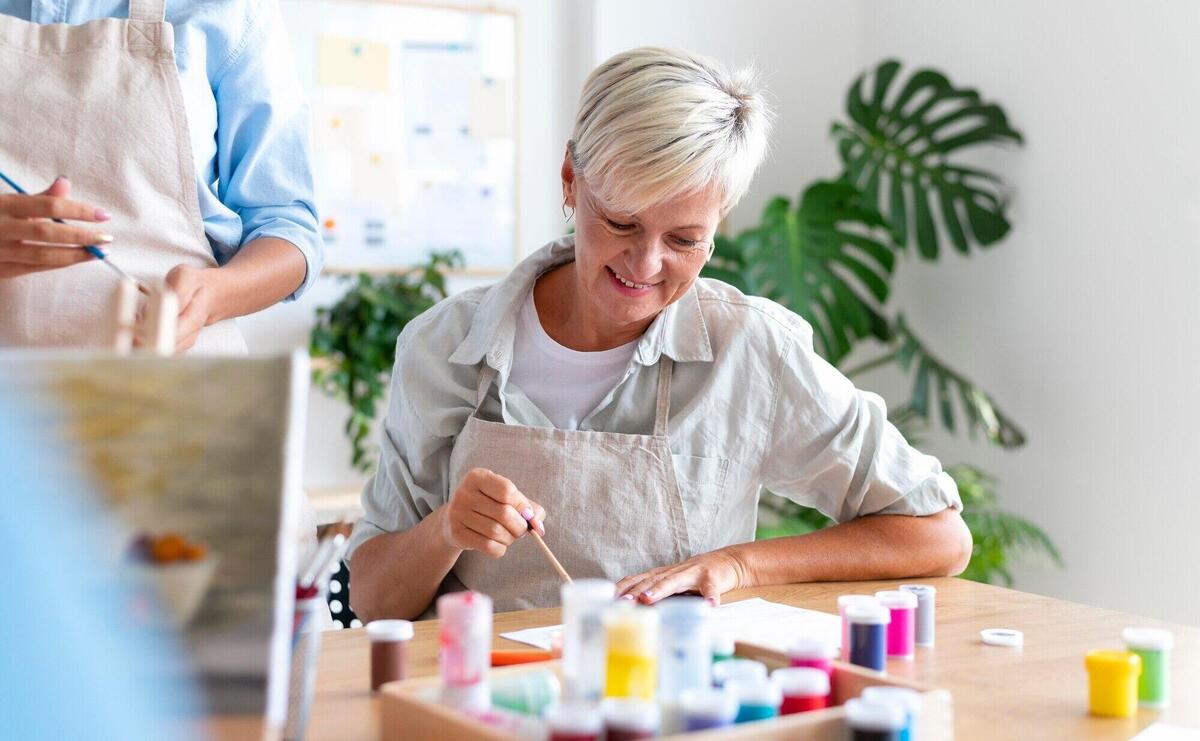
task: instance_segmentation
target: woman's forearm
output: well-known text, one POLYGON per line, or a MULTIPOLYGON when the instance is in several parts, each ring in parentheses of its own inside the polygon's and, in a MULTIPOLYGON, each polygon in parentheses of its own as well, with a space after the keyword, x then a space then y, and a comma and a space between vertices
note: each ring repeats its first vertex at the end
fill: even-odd
POLYGON ((244 316, 272 306, 295 292, 306 278, 307 263, 299 249, 288 241, 273 237, 263 237, 244 245, 226 265, 210 270, 209 275, 216 299, 210 322, 244 316))
POLYGON ((441 507, 413 527, 405 531, 379 535, 365 542, 355 551, 350 564, 350 592, 352 609, 363 622, 384 618, 413 619, 420 616, 433 600, 442 581, 463 551, 450 544, 444 534, 445 507, 441 507))
POLYGON ((956 575, 965 568, 972 551, 971 534, 956 511, 948 509, 935 515, 920 517, 892 515, 867 516, 808 534, 757 541, 731 546, 727 549, 740 565, 739 587, 803 582, 857 580, 956 575))

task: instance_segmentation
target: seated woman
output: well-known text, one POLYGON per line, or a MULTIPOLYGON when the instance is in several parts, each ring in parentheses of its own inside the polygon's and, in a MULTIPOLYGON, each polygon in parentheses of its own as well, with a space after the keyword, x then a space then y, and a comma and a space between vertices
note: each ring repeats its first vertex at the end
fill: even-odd
POLYGON ((770 119, 760 90, 749 73, 731 75, 696 54, 645 47, 617 55, 596 68, 585 84, 561 171, 564 205, 575 210, 578 231, 531 254, 499 284, 450 297, 409 324, 399 338, 378 471, 363 493, 364 514, 351 539, 351 606, 364 619, 421 616, 439 593, 464 587, 490 594, 498 611, 557 605, 558 579, 526 532, 540 532, 571 576, 614 579, 622 597, 652 603, 677 592, 699 592, 715 604, 728 589, 794 582, 947 575, 962 571, 972 550, 956 487, 936 459, 912 449, 892 425, 878 396, 860 391, 813 351, 810 325, 782 306, 698 275, 710 256, 718 224, 743 195, 765 152, 770 119), (838 525, 806 535, 754 542, 758 496, 762 487, 836 518, 838 525))

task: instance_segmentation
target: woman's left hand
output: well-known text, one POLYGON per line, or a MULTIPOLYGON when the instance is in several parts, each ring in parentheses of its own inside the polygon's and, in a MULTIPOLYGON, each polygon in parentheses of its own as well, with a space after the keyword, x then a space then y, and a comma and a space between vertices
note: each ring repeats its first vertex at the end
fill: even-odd
POLYGON ((218 268, 201 268, 188 265, 177 265, 166 275, 165 282, 177 295, 180 311, 177 324, 176 339, 176 352, 181 352, 193 347, 201 330, 216 319, 215 314, 217 307, 212 280, 218 268))
POLYGON ((728 550, 724 549, 699 555, 677 564, 625 577, 617 585, 617 596, 629 600, 637 600, 645 604, 652 604, 671 595, 686 592, 697 592, 715 606, 719 604, 721 595, 728 591, 748 586, 744 567, 740 560, 728 550))

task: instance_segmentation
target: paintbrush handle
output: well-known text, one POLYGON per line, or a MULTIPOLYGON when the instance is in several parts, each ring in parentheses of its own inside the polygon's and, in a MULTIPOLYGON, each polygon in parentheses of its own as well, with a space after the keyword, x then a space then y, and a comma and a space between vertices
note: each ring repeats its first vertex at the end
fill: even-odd
POLYGON ((565 583, 571 583, 572 579, 565 570, 541 537, 535 530, 530 529, 530 533, 554 569, 565 583))

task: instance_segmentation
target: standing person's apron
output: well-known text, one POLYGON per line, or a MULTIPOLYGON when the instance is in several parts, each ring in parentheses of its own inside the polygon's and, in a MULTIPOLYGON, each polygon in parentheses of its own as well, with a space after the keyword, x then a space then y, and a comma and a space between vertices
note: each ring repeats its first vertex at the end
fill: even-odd
MULTIPOLYGON (((106 18, 76 26, 35 24, 0 14, 0 169, 32 191, 62 174, 70 177, 73 199, 106 209, 112 220, 91 225, 116 237, 107 251, 118 265, 144 284, 156 284, 177 264, 210 267, 217 265, 204 231, 196 189, 196 177, 178 71, 175 63, 173 26, 165 22, 165 0, 130 0, 129 20, 106 18)), ((68 267, 0 280, 0 346, 100 347, 109 342, 107 308, 118 279, 109 268, 95 260, 68 267)), ((246 345, 233 321, 223 321, 201 331, 193 351, 204 353, 246 353, 246 345)))
MULTIPOLYGON (((660 362, 653 435, 645 435, 530 427, 493 422, 478 418, 479 410, 497 373, 485 364, 478 387, 477 406, 454 445, 450 462, 451 486, 455 488, 470 468, 487 468, 511 480, 521 492, 544 507, 547 513, 547 534, 545 540, 572 578, 602 577, 612 581, 656 567, 670 565, 711 548, 708 535, 690 534, 667 436, 673 361, 664 355, 660 362)), ((471 550, 462 553, 442 588, 466 587, 492 596, 497 612, 558 605, 559 579, 536 544, 528 538, 517 541, 500 560, 471 550)))

